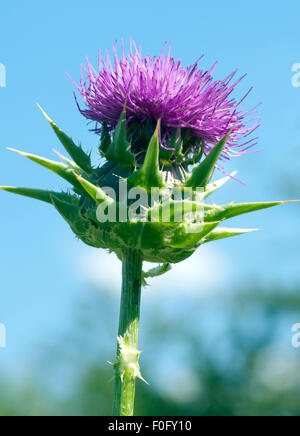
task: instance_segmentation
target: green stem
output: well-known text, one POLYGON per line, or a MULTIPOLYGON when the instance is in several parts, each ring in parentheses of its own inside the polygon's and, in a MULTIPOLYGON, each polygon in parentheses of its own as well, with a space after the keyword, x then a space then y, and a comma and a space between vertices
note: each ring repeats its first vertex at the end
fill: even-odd
POLYGON ((133 416, 134 412, 135 386, 135 378, 140 376, 138 361, 139 354, 138 349, 138 340, 141 296, 142 276, 142 262, 143 264, 142 254, 139 250, 131 249, 126 249, 123 254, 122 273, 122 292, 120 313, 119 330, 117 357, 117 362, 114 366, 116 371, 113 411, 113 416, 133 416))

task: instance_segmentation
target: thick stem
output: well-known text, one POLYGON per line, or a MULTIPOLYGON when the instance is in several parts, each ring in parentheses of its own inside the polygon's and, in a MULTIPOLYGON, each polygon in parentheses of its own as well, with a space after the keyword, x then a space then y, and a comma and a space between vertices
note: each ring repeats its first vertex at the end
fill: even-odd
POLYGON ((126 249, 123 254, 122 275, 122 292, 120 314, 117 359, 115 366, 116 373, 113 412, 113 416, 133 416, 134 410, 135 388, 135 381, 136 377, 141 377, 139 370, 138 359, 139 355, 138 348, 138 340, 141 296, 142 276, 142 265, 143 261, 141 252, 134 249, 126 249))

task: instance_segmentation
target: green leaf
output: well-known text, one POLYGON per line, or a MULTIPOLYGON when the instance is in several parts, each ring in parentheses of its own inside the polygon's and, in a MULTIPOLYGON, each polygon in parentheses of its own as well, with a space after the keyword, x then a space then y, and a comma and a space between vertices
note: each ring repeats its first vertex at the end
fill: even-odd
POLYGON ((59 152, 57 150, 53 149, 54 153, 55 153, 71 168, 76 171, 81 172, 82 169, 73 161, 63 155, 59 152))
POLYGON ((220 227, 215 229, 207 235, 204 239, 205 243, 221 239, 227 238, 244 234, 252 232, 259 231, 259 229, 249 229, 229 228, 224 228, 220 227))
POLYGON ((72 170, 66 165, 60 162, 53 161, 39 156, 23 152, 10 148, 8 149, 21 155, 42 166, 52 171, 69 182, 82 193, 82 189, 80 184, 77 180, 72 170))
POLYGON ((135 156, 130 150, 131 146, 127 140, 127 133, 126 110, 126 103, 125 105, 114 133, 113 141, 108 147, 107 151, 105 155, 108 160, 116 162, 120 164, 120 165, 134 167, 135 165, 135 156))
POLYGON ((205 220, 208 221, 212 221, 229 219, 240 215, 252 212, 269 208, 276 206, 293 202, 294 201, 279 201, 275 202, 262 202, 246 203, 236 204, 232 203, 224 206, 221 206, 221 210, 210 211, 206 213, 205 220))
POLYGON ((204 237, 217 227, 220 223, 220 221, 215 222, 203 223, 184 223, 181 227, 180 225, 172 238, 169 244, 171 248, 188 249, 196 249, 202 242, 204 237))
MULTIPOLYGON (((16 194, 35 199, 51 204, 52 204, 51 198, 50 191, 43 190, 39 189, 34 189, 17 187, 1 186, 0 185, 0 189, 4 191, 16 194)), ((54 193, 57 194, 59 193, 54 193)))
POLYGON ((146 190, 150 191, 152 187, 159 188, 164 187, 163 176, 159 166, 159 133, 160 121, 158 121, 155 131, 150 141, 143 164, 141 168, 133 173, 128 179, 128 183, 133 186, 145 188, 146 190))
POLYGON ((62 192, 49 191, 40 189, 25 188, 19 187, 4 186, 0 186, 0 190, 19 195, 38 200, 48 203, 52 205, 52 201, 51 197, 53 195, 63 201, 71 201, 74 205, 79 204, 79 197, 62 192))
POLYGON ((106 152, 107 152, 109 147, 111 143, 111 138, 106 123, 104 123, 102 124, 102 128, 101 143, 99 149, 101 154, 105 156, 106 152))
POLYGON ((206 211, 220 211, 222 210, 219 206, 215 205, 208 205, 206 204, 188 200, 176 200, 170 199, 156 205, 149 209, 148 213, 148 217, 150 221, 152 216, 158 218, 161 222, 163 215, 163 211, 169 211, 170 221, 173 222, 174 218, 181 217, 184 222, 184 216, 187 214, 206 211))
POLYGON ((158 265, 157 267, 151 269, 146 272, 143 272, 143 277, 146 278, 154 278, 158 276, 162 275, 170 271, 172 268, 171 264, 167 263, 163 263, 165 264, 158 265))
POLYGON ((172 269, 172 267, 170 263, 165 263, 163 264, 156 266, 158 267, 153 268, 146 272, 143 271, 142 276, 143 282, 143 286, 147 286, 148 285, 145 279, 150 278, 154 278, 162 275, 168 272, 172 269))
POLYGON ((181 134, 181 128, 178 128, 173 130, 171 137, 171 139, 167 141, 167 148, 160 147, 159 153, 160 159, 165 165, 170 165, 171 163, 170 159, 174 153, 177 157, 180 156, 181 161, 182 159, 182 152, 183 144, 181 134))
POLYGON ((84 235, 87 231, 90 224, 83 218, 81 214, 78 206, 71 196, 68 198, 63 199, 55 194, 51 194, 51 199, 52 203, 57 210, 64 219, 71 227, 75 234, 77 234, 80 238, 80 235, 84 235))
POLYGON ((40 106, 41 105, 37 105, 47 120, 50 124, 56 135, 68 153, 78 166, 88 173, 92 172, 91 160, 89 155, 84 152, 81 146, 77 146, 70 137, 63 132, 50 118, 40 106))
POLYGON ((105 201, 109 204, 113 203, 114 201, 112 198, 105 194, 105 192, 99 187, 90 182, 82 177, 78 175, 74 172, 74 175, 82 187, 89 196, 98 204, 100 204, 105 201))
POLYGON ((71 224, 77 220, 78 220, 78 207, 75 205, 69 202, 62 200, 57 196, 55 194, 51 194, 51 201, 54 206, 67 222, 71 224))
POLYGON ((196 167, 193 170, 186 182, 186 186, 194 189, 199 188, 205 188, 211 179, 213 175, 217 162, 228 140, 232 130, 215 146, 204 160, 196 167))

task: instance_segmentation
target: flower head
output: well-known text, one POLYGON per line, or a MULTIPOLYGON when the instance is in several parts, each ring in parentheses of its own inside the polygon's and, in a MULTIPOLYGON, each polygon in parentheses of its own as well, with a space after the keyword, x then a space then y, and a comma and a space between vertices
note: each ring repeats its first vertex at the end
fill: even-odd
MULTIPOLYGON (((100 151, 102 158, 98 165, 94 165, 89 154, 57 126, 45 112, 41 109, 69 157, 58 154, 64 162, 59 162, 16 150, 21 155, 57 174, 72 185, 73 192, 60 192, 37 189, 0 186, 2 190, 40 200, 52 204, 70 226, 77 237, 90 246, 107 249, 122 259, 128 249, 138 250, 141 260, 164 264, 144 274, 143 278, 159 275, 169 270, 169 264, 181 262, 191 256, 200 246, 209 242, 246 233, 253 230, 223 227, 223 221, 251 212, 279 205, 284 202, 226 204, 218 205, 204 201, 232 178, 234 174, 212 182, 216 165, 220 156, 227 157, 238 147, 237 142, 248 135, 255 129, 246 126, 245 116, 234 99, 229 99, 236 83, 230 84, 235 73, 222 81, 212 81, 212 69, 206 72, 198 68, 198 61, 186 70, 169 55, 161 54, 158 58, 142 57, 140 51, 131 52, 130 57, 118 60, 115 47, 115 69, 111 65, 109 58, 106 63, 101 57, 97 74, 88 63, 87 77, 79 88, 88 107, 83 113, 88 117, 102 124, 100 151), (175 152, 159 147, 170 144, 176 146, 175 152)), ((135 376, 139 375, 138 368, 133 361, 139 350, 129 350, 132 356, 125 356, 135 376)))
POLYGON ((258 128, 258 119, 247 120, 249 115, 253 113, 255 108, 244 113, 241 104, 251 89, 241 101, 235 100, 231 95, 237 85, 245 76, 241 77, 234 81, 237 70, 222 80, 214 80, 212 75, 217 63, 206 71, 198 66, 201 58, 189 67, 184 68, 181 62, 177 61, 163 50, 159 57, 142 56, 141 50, 132 41, 130 53, 126 58, 122 43, 122 58, 118 59, 116 46, 114 46, 114 67, 107 52, 106 61, 99 52, 99 60, 98 71, 93 68, 89 61, 84 69, 86 75, 81 77, 80 86, 77 87, 87 108, 79 110, 85 117, 96 122, 96 131, 100 133, 101 129, 97 123, 105 123, 110 130, 114 129, 120 117, 123 107, 126 102, 128 124, 136 122, 140 125, 150 121, 154 123, 160 119, 162 128, 161 137, 162 146, 166 147, 174 129, 179 128, 187 130, 189 134, 189 141, 203 141, 205 154, 226 135, 232 130, 229 140, 223 152, 223 158, 244 154, 254 143, 257 138, 249 139, 254 130, 258 128))

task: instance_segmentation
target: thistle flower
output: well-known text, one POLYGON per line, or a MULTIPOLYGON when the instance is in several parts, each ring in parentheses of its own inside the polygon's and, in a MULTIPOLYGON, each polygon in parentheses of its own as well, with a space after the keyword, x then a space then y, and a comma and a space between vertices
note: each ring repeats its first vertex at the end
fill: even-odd
POLYGON ((133 415, 135 384, 136 377, 143 380, 139 367, 138 333, 142 283, 146 284, 145 279, 167 273, 172 265, 189 258, 202 244, 254 231, 250 229, 220 227, 221 223, 239 215, 280 205, 285 202, 250 203, 215 205, 204 201, 231 179, 227 177, 211 182, 219 157, 245 153, 250 144, 243 143, 237 144, 253 131, 254 127, 247 127, 244 114, 230 95, 238 81, 230 85, 234 73, 222 81, 213 82, 212 69, 207 72, 198 69, 198 62, 186 70, 169 55, 142 59, 141 53, 137 50, 119 62, 115 53, 115 71, 108 60, 106 64, 101 57, 98 75, 88 63, 87 79, 82 84, 80 90, 88 107, 82 114, 102 125, 97 127, 101 132, 100 154, 106 160, 98 167, 93 166, 90 156, 66 134, 42 111, 70 158, 59 155, 64 162, 53 161, 35 155, 17 151, 23 156, 57 174, 72 185, 73 192, 64 193, 45 190, 2 186, 2 190, 40 200, 53 205, 69 225, 77 237, 90 246, 106 249, 116 254, 122 262, 122 293, 117 362, 113 364, 116 382, 114 406, 114 415, 133 415), (143 261, 158 263, 157 267, 147 272, 143 272, 143 261), (145 200, 137 206, 134 200, 139 196, 145 200), (116 193, 120 180, 123 184, 123 190, 116 193), (133 208, 140 209, 140 213, 131 214, 133 208), (185 199, 186 191, 192 194, 191 198, 185 199))
POLYGON ((208 154, 212 147, 230 132, 230 136, 221 156, 228 159, 232 156, 239 156, 245 153, 255 145, 256 138, 249 139, 251 134, 258 128, 259 118, 247 119, 256 109, 244 112, 241 107, 242 102, 251 90, 246 95, 242 100, 238 101, 231 95, 244 76, 234 81, 237 70, 222 80, 214 80, 212 74, 217 64, 216 62, 208 71, 198 65, 202 57, 191 66, 184 68, 181 62, 174 59, 169 53, 164 55, 164 48, 159 57, 142 56, 141 50, 132 42, 129 56, 125 56, 124 47, 122 43, 122 57, 118 60, 117 47, 114 45, 114 67, 107 52, 106 61, 99 52, 98 72, 87 59, 87 68, 83 69, 80 84, 77 88, 83 99, 86 109, 82 109, 78 106, 82 114, 87 118, 96 122, 96 133, 104 129, 98 125, 104 123, 110 131, 114 129, 121 115, 125 102, 127 102, 127 121, 129 125, 135 124, 140 125, 150 121, 155 125, 157 121, 161 120, 162 131, 161 144, 165 149, 172 149, 172 145, 168 146, 173 130, 179 128, 183 131, 188 131, 188 144, 183 152, 188 153, 194 144, 202 144, 204 154, 208 154))

